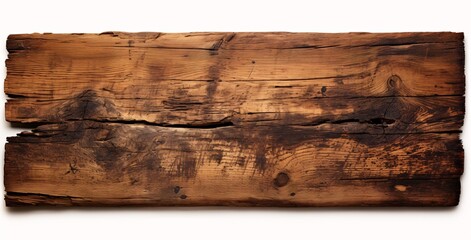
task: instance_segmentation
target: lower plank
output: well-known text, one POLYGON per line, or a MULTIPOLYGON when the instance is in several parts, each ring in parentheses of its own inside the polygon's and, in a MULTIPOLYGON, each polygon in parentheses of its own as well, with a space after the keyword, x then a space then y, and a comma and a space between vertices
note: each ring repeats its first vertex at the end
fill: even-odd
POLYGON ((370 134, 345 134, 322 131, 310 126, 268 126, 248 127, 226 126, 207 128, 164 127, 138 123, 128 124, 91 121, 73 121, 63 124, 42 125, 32 132, 26 132, 17 137, 9 138, 6 146, 5 173, 6 201, 8 206, 38 205, 83 206, 119 206, 124 205, 157 206, 178 205, 187 206, 210 205, 255 206, 451 206, 458 204, 460 191, 459 177, 463 171, 463 150, 458 133, 370 134))

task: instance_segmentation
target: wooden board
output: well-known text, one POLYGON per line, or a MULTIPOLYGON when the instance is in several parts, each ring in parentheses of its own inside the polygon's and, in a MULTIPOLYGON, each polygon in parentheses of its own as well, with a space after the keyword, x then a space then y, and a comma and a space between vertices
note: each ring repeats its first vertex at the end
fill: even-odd
POLYGON ((10 98, 6 104, 6 119, 12 123, 34 125, 35 129, 7 139, 5 159, 5 198, 8 206, 49 205, 60 206, 158 206, 179 205, 190 206, 213 205, 250 206, 453 206, 458 204, 464 156, 460 136, 464 115, 464 49, 462 33, 336 33, 137 33, 108 32, 100 34, 32 34, 10 35, 7 42, 8 56, 5 92, 10 98))

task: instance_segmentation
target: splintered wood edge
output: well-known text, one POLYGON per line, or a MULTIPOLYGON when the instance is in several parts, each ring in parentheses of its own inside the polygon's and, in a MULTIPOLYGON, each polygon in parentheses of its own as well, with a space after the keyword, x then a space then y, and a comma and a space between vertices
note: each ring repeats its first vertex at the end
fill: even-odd
POLYGON ((313 34, 309 33, 134 33, 108 32, 101 34, 30 34, 10 35, 7 42, 9 54, 5 93, 11 97, 6 104, 6 117, 9 122, 38 125, 36 129, 7 139, 5 159, 5 199, 8 206, 52 205, 57 206, 196 206, 213 205, 236 206, 453 206, 458 205, 464 154, 459 136, 464 116, 464 46, 462 33, 313 34), (84 61, 93 61, 95 68, 88 68, 84 61), (275 64, 282 64, 285 68, 280 72, 275 64), (129 88, 128 81, 139 83, 129 88), (164 67, 173 61, 172 69, 164 67))

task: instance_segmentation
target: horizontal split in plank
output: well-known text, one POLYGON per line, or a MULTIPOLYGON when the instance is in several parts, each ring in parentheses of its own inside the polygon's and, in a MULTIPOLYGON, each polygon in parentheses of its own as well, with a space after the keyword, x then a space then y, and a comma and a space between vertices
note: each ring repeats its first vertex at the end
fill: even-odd
POLYGON ((9 121, 22 123, 41 122, 61 122, 71 120, 86 120, 134 122, 144 122, 164 126, 213 127, 231 125, 241 126, 248 125, 287 125, 318 126, 319 130, 348 133, 405 133, 428 132, 459 132, 463 122, 464 110, 464 101, 462 96, 412 97, 356 98, 306 98, 302 97, 286 99, 282 98, 265 99, 245 101, 230 100, 225 102, 221 98, 220 102, 207 101, 205 96, 190 95, 186 92, 182 95, 170 94, 162 99, 157 97, 153 99, 140 98, 134 99, 115 99, 106 92, 101 96, 91 90, 69 99, 48 100, 40 101, 27 98, 17 98, 9 100, 6 106, 6 115, 9 121))

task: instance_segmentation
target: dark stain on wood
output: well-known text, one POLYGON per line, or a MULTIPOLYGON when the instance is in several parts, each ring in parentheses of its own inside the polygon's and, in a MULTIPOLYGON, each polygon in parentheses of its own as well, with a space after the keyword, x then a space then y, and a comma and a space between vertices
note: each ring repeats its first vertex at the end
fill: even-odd
POLYGON ((212 159, 216 162, 217 162, 218 165, 222 163, 221 162, 223 158, 223 153, 222 151, 218 151, 214 154, 213 155, 212 159))
POLYGON ((265 150, 263 145, 256 148, 259 148, 256 150, 255 157, 255 167, 258 171, 263 172, 266 170, 267 166, 267 159, 265 155, 265 150))

